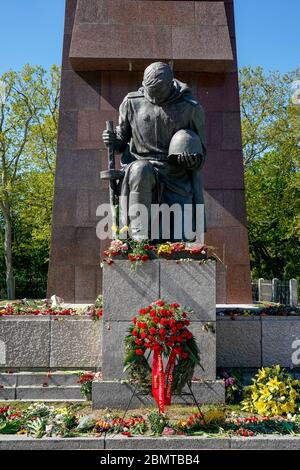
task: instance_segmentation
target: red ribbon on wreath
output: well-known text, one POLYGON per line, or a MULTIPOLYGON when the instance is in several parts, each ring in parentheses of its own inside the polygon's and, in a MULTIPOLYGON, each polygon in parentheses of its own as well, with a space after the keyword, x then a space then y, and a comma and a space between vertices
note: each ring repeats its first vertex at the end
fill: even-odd
POLYGON ((158 406, 160 412, 164 414, 164 406, 168 406, 171 404, 172 394, 172 388, 173 376, 175 365, 176 353, 173 348, 166 367, 165 373, 163 367, 163 363, 161 351, 159 347, 154 349, 154 354, 152 368, 152 394, 158 406))
POLYGON ((154 349, 154 353, 152 369, 152 394, 158 406, 161 413, 164 413, 164 406, 165 402, 164 397, 164 377, 163 364, 161 352, 160 348, 154 349))

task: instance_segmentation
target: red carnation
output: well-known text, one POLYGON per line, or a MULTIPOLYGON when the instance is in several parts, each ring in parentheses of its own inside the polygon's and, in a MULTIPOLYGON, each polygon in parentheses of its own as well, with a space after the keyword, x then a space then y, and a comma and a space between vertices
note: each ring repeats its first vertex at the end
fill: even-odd
POLYGON ((155 335, 157 332, 156 328, 152 327, 149 329, 149 331, 151 335, 155 335))
POLYGON ((148 311, 144 308, 143 308, 139 310, 140 315, 145 315, 147 312, 148 311))
POLYGON ((134 336, 138 336, 138 331, 134 329, 132 331, 132 335, 134 336))
POLYGON ((150 316, 152 317, 156 316, 156 310, 152 309, 150 311, 150 316))
POLYGON ((178 322, 177 324, 177 328, 178 330, 183 328, 184 326, 184 325, 182 322, 178 322))
POLYGON ((192 339, 193 338, 193 334, 192 333, 188 331, 187 337, 188 339, 192 339))
POLYGON ((189 358, 189 354, 187 352, 183 352, 181 355, 182 358, 184 359, 188 359, 189 358))
POLYGON ((140 325, 142 325, 141 328, 146 329, 147 329, 147 324, 148 323, 144 322, 140 325))
POLYGON ((143 345, 143 343, 142 339, 137 338, 136 341, 135 339, 136 344, 141 345, 139 346, 143 345))
POLYGON ((169 319, 169 324, 171 328, 176 326, 176 320, 175 319, 171 319, 170 321, 169 319))
POLYGON ((161 328, 159 329, 159 333, 161 336, 165 336, 166 335, 166 331, 165 328, 161 328))
POLYGON ((182 315, 183 318, 186 318, 187 316, 186 312, 183 312, 182 315))
POLYGON ((143 355, 144 353, 145 352, 141 349, 136 349, 135 351, 136 355, 143 355))
POLYGON ((174 343, 174 341, 171 341, 171 340, 166 343, 166 344, 168 347, 172 347, 174 343))
POLYGON ((154 341, 154 337, 151 335, 148 336, 149 341, 154 341))
POLYGON ((185 325, 188 326, 190 325, 190 321, 189 320, 185 320, 185 325))
POLYGON ((178 308, 179 306, 179 304, 177 303, 172 303, 174 304, 170 304, 170 307, 174 308, 178 308))
POLYGON ((163 318, 160 320, 160 324, 163 326, 168 326, 169 324, 169 320, 165 318, 163 318))
POLYGON ((136 318, 137 317, 133 317, 132 320, 132 321, 135 325, 137 320, 136 318))
POLYGON ((165 305, 165 302, 163 300, 159 299, 158 300, 154 302, 154 304, 161 307, 165 305))
POLYGON ((142 322, 138 321, 137 323, 137 327, 140 328, 142 328, 142 322))
POLYGON ((142 261, 145 262, 149 259, 149 256, 146 254, 145 253, 142 257, 142 261))
POLYGON ((152 318, 153 323, 157 324, 158 322, 159 324, 159 318, 155 317, 152 318))
POLYGON ((167 314, 167 310, 163 308, 161 309, 160 310, 160 315, 162 316, 166 316, 167 314))
POLYGON ((140 333, 141 338, 143 338, 143 339, 147 337, 147 335, 145 331, 141 331, 141 335, 140 333))

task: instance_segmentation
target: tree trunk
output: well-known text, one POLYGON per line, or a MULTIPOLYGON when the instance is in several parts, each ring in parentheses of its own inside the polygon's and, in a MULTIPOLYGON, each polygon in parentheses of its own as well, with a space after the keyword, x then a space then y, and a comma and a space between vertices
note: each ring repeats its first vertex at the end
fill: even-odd
POLYGON ((13 273, 12 258, 12 227, 10 209, 9 204, 5 204, 5 208, 3 211, 5 226, 4 249, 5 260, 6 266, 6 278, 7 296, 8 300, 15 300, 15 289, 13 273))

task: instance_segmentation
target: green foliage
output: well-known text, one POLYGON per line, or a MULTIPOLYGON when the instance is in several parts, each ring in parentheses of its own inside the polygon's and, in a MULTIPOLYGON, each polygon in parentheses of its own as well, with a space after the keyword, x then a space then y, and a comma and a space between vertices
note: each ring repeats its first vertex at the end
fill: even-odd
POLYGON ((300 228, 300 176, 299 172, 300 152, 300 107, 291 102, 291 83, 299 77, 300 69, 287 74, 276 72, 265 73, 263 69, 259 67, 253 68, 245 67, 240 70, 240 89, 246 192, 252 274, 255 279, 259 277, 287 279, 300 277, 300 258, 299 254, 300 228))
POLYGON ((165 427, 168 426, 168 420, 167 416, 157 411, 153 411, 155 412, 150 413, 147 415, 147 419, 149 423, 151 431, 153 435, 161 435, 165 427))

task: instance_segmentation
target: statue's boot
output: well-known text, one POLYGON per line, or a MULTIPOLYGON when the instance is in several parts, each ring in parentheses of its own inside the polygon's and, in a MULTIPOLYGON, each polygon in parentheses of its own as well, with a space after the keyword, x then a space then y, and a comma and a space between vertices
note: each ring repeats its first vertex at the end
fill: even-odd
POLYGON ((148 191, 138 192, 130 191, 129 200, 129 210, 130 230, 129 232, 132 239, 139 241, 146 240, 150 238, 150 228, 151 230, 150 221, 151 210, 152 196, 152 191, 148 191))

